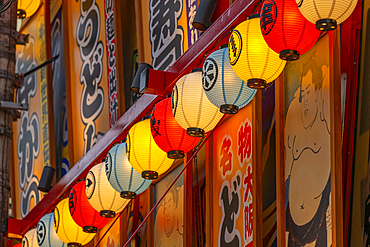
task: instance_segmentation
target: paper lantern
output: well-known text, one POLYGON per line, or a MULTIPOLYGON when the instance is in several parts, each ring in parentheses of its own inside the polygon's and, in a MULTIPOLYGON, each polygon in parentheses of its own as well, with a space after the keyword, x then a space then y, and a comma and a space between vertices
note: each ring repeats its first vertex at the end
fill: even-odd
POLYGON ((228 60, 228 49, 226 45, 226 48, 222 48, 214 52, 208 56, 203 65, 202 80, 203 88, 207 97, 212 104, 219 108, 222 113, 229 114, 235 114, 240 109, 247 105, 253 98, 257 91, 248 87, 246 82, 240 79, 234 72, 228 60))
POLYGON ((295 0, 298 6, 300 11, 306 19, 315 24, 316 24, 316 28, 322 31, 329 31, 334 30, 337 26, 339 24, 346 20, 353 12, 357 4, 358 0, 295 0))
POLYGON ((18 0, 17 7, 18 9, 17 14, 18 18, 22 19, 27 18, 33 15, 38 9, 41 1, 39 0, 18 0))
POLYGON ((35 228, 30 230, 23 236, 22 241, 22 247, 37 247, 39 246, 37 240, 37 233, 35 228))
POLYGON ((134 170, 130 164, 127 157, 126 142, 113 146, 107 154, 106 163, 106 175, 109 182, 112 187, 118 192, 120 192, 121 197, 127 199, 132 199, 136 198, 136 195, 141 193, 145 191, 151 184, 151 180, 149 180, 142 178, 141 174, 134 170))
POLYGON ((93 239, 96 233, 88 233, 84 232, 82 228, 75 223, 70 213, 69 208, 69 199, 67 198, 60 201, 57 205, 54 211, 54 225, 55 231, 60 240, 67 244, 68 247, 72 247, 85 245, 93 239))
POLYGON ((85 181, 82 181, 73 186, 69 194, 69 207, 71 215, 76 224, 83 228, 83 231, 89 233, 96 233, 98 229, 102 228, 108 223, 110 219, 100 216, 100 213, 93 208, 90 204, 87 198, 86 194, 85 185, 85 181))
POLYGON ((241 79, 246 82, 249 87, 257 89, 261 89, 266 87, 268 83, 276 79, 280 74, 284 68, 286 61, 280 59, 279 54, 272 50, 266 43, 261 32, 259 18, 259 13, 251 16, 245 21, 241 23, 235 28, 230 36, 229 43, 229 61, 236 75, 241 79))
POLYGON ((60 240, 55 231, 53 219, 54 219, 54 212, 53 212, 43 216, 38 223, 36 228, 37 230, 37 237, 38 245, 41 247, 66 247, 67 245, 63 242, 60 240))
POLYGON ((172 92, 172 111, 178 124, 183 128, 187 130, 187 134, 196 137, 201 137, 215 127, 223 115, 216 106, 209 101, 202 87, 202 68, 192 69, 192 72, 180 78, 175 85, 172 92))
POLYGON ((100 163, 91 168, 86 178, 86 193, 88 200, 92 207, 99 211, 102 217, 110 218, 114 217, 116 212, 119 212, 123 210, 125 206, 129 201, 120 197, 120 193, 117 192, 110 184, 106 175, 105 168, 105 163, 100 163))
POLYGON ((310 22, 302 15, 297 6, 295 0, 266 0, 263 4, 261 12, 260 23, 261 30, 264 38, 269 47, 279 54, 280 58, 289 61, 293 61, 299 59, 299 56, 311 49, 319 38, 321 32, 317 30, 314 24, 310 22))
POLYGON ((165 173, 171 166, 174 161, 168 158, 166 152, 162 151, 155 142, 151 134, 150 119, 146 119, 135 124, 129 131, 127 138, 127 155, 129 162, 134 169, 141 174, 143 178, 148 179, 156 179, 159 175, 165 173))
POLYGON ((153 109, 153 112, 151 116, 151 133, 156 143, 161 149, 167 153, 167 157, 173 159, 183 158, 185 153, 189 152, 196 146, 200 139, 200 138, 190 136, 186 134, 186 130, 181 127, 177 122, 175 118, 172 113, 171 98, 167 98, 157 103, 153 109))
POLYGON ((22 245, 22 243, 18 243, 18 244, 13 245, 13 247, 21 247, 22 245))

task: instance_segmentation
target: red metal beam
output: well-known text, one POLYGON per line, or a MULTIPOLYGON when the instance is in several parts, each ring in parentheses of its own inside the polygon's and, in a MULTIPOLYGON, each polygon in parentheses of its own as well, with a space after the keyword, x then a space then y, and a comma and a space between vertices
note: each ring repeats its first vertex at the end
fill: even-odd
MULTIPOLYGON (((151 109, 155 102, 159 101, 163 97, 150 95, 143 95, 118 121, 104 136, 104 137, 95 144, 86 155, 81 158, 65 176, 60 179, 53 188, 27 215, 22 221, 25 223, 22 227, 21 234, 23 234, 31 227, 36 225, 41 217, 55 207, 61 197, 67 193, 73 186, 77 180, 84 178, 96 161, 103 159, 113 144, 122 140, 126 135, 132 125, 148 113, 151 109)), ((218 49, 218 45, 222 42, 227 42, 227 38, 233 28, 247 18, 251 13, 253 9, 259 2, 259 0, 238 0, 226 11, 217 20, 197 41, 166 71, 178 74, 177 77, 167 86, 166 91, 170 91, 177 80, 182 76, 188 73, 194 68, 201 66, 205 57, 209 55, 213 50, 218 49)))
POLYGON ((61 197, 70 190, 77 181, 85 177, 95 162, 104 158, 112 145, 117 142, 123 140, 131 126, 140 119, 145 116, 146 113, 150 111, 154 103, 163 98, 158 96, 148 95, 143 95, 118 121, 82 158, 78 161, 66 175, 62 177, 42 200, 24 217, 22 221, 28 221, 30 224, 23 226, 22 224, 21 235, 25 234, 30 227, 36 225, 41 217, 55 207, 61 197))

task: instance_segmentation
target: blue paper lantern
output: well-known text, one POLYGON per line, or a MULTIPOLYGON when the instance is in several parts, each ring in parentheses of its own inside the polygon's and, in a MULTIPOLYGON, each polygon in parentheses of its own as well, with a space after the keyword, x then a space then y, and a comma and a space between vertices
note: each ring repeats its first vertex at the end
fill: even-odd
POLYGON ((54 226, 53 220, 54 216, 54 212, 52 212, 52 213, 44 215, 40 220, 36 227, 37 231, 37 241, 39 246, 42 247, 66 247, 67 245, 63 242, 60 240, 55 231, 54 226))
POLYGON ((110 184, 116 191, 120 192, 121 197, 128 199, 132 199, 136 198, 136 195, 141 193, 145 191, 150 185, 152 181, 142 178, 141 174, 134 170, 130 164, 127 157, 126 152, 126 142, 115 146, 111 149, 107 155, 106 162, 106 173, 108 180, 110 184))
POLYGON ((234 72, 230 64, 228 56, 228 47, 222 48, 212 53, 204 62, 202 74, 202 82, 205 93, 210 102, 219 108, 222 113, 229 114, 235 114, 240 109, 247 105, 254 97, 257 90, 248 87, 246 82, 240 79, 234 72))

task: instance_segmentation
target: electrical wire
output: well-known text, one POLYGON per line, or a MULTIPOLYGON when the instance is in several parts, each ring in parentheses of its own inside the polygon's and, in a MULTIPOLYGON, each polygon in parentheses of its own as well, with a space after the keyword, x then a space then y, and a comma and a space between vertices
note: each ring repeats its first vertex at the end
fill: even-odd
POLYGON ((0 10, 0 14, 1 14, 8 10, 14 1, 15 0, 9 0, 2 6, 1 6, 0 10))
POLYGON ((148 219, 154 211, 162 201, 166 195, 179 178, 183 173, 188 166, 196 156, 199 151, 200 151, 201 147, 205 144, 208 139, 213 133, 214 130, 218 127, 225 117, 225 115, 224 115, 213 130, 209 133, 207 135, 203 142, 193 154, 186 164, 167 189, 158 201, 153 207, 148 214, 137 228, 135 231, 127 241, 123 247, 127 247, 130 242, 136 235, 140 229, 148 219))

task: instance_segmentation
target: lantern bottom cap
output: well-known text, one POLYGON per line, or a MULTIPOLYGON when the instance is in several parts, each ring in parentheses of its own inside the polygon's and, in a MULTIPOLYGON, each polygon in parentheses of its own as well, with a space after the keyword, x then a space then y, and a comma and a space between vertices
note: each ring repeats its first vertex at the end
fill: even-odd
POLYGON ((287 49, 285 50, 280 51, 279 57, 283 60, 290 61, 294 61, 299 59, 300 55, 298 51, 294 50, 287 49))
POLYGON ((337 24, 336 20, 332 19, 321 19, 316 22, 316 28, 321 31, 331 31, 337 28, 337 24))
POLYGON ((110 210, 104 210, 100 211, 100 216, 107 218, 113 218, 115 216, 115 212, 110 210))
POLYGON ((225 104, 220 106, 220 112, 226 114, 234 114, 238 113, 238 111, 239 107, 235 105, 229 104, 225 104))
POLYGON ((96 228, 98 227, 92 226, 84 226, 83 229, 84 232, 89 233, 96 233, 98 229, 96 228))
POLYGON ((145 179, 157 179, 158 177, 158 173, 155 171, 151 171, 147 170, 149 171, 143 171, 142 173, 142 177, 145 179))
POLYGON ((203 129, 192 127, 188 128, 187 129, 187 134, 193 137, 204 137, 204 133, 205 133, 203 129))
POLYGON ((68 243, 67 246, 70 247, 81 247, 82 245, 82 244, 74 242, 70 242, 72 243, 68 243))
POLYGON ((135 192, 129 191, 122 191, 120 194, 121 197, 125 199, 135 199, 137 195, 135 192))
POLYGON ((248 79, 247 84, 247 86, 253 89, 263 89, 267 87, 267 82, 265 80, 257 78, 251 78, 253 79, 248 79))
POLYGON ((168 152, 167 153, 167 157, 171 159, 177 159, 184 158, 185 155, 183 151, 179 150, 172 150, 168 152))

